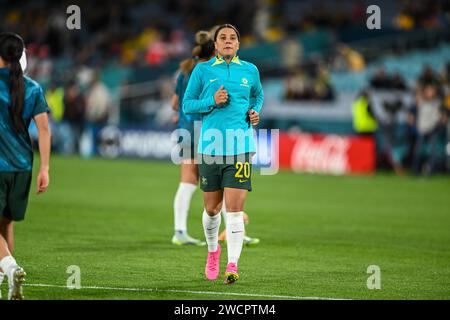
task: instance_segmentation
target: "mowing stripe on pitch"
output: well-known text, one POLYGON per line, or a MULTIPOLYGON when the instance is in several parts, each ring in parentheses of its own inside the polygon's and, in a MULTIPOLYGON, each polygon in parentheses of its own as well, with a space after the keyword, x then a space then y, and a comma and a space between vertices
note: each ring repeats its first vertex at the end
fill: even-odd
MULTIPOLYGON (((223 295, 234 296, 249 297, 272 298, 284 299, 305 300, 349 300, 347 299, 342 299, 322 297, 309 297, 297 296, 275 295, 258 294, 244 293, 222 292, 208 291, 200 291, 182 290, 174 289, 132 288, 107 287, 93 286, 82 286, 79 290, 83 289, 104 290, 120 291, 147 292, 175 293, 201 294, 206 295, 223 295)), ((66 286, 47 284, 25 284, 25 286, 36 287, 48 287, 70 289, 66 286)))

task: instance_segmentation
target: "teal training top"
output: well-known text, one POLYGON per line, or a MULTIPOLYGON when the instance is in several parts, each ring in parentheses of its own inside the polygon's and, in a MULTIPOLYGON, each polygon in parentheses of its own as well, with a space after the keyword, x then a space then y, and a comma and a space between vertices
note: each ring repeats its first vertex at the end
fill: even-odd
MULTIPOLYGON (((10 106, 11 102, 9 92, 9 68, 0 68, 0 172, 13 172, 32 171, 33 153, 30 137, 27 132, 17 134, 12 123, 10 113, 10 106)), ((25 85, 25 102, 22 116, 26 128, 28 128, 32 118, 38 114, 49 111, 41 86, 36 82, 28 77, 24 77, 25 85)))
POLYGON ((256 152, 256 148, 251 124, 248 117, 248 111, 252 109, 260 113, 263 103, 264 97, 258 69, 255 65, 244 61, 235 56, 229 64, 221 57, 217 56, 205 62, 197 64, 192 73, 183 100, 183 109, 186 114, 198 113, 202 114, 202 125, 198 149, 198 153, 208 155, 236 155, 251 152, 256 152), (216 106, 213 96, 222 84, 228 93, 228 102, 222 106, 216 106))

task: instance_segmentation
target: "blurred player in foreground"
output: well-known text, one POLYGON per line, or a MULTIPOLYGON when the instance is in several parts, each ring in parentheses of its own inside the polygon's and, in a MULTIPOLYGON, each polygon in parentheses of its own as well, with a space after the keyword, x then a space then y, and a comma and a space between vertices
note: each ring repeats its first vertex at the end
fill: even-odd
POLYGON ((21 37, 12 33, 0 33, 0 172, 0 286, 6 275, 8 279, 8 300, 23 300, 22 286, 26 274, 23 268, 19 266, 13 256, 14 243, 13 222, 24 220, 32 178, 33 150, 28 132, 28 127, 33 118, 38 129, 38 136, 40 156, 40 167, 37 179, 37 194, 45 192, 49 184, 50 133, 48 125, 48 107, 44 97, 43 91, 39 84, 29 78, 24 76, 20 61, 24 51, 24 43, 21 37))

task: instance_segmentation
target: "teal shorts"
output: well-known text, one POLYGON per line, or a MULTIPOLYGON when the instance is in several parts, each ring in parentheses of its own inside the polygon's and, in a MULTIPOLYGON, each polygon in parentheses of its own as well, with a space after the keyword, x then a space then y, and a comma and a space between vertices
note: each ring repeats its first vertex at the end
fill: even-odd
POLYGON ((249 191, 252 191, 251 180, 251 174, 252 170, 251 159, 251 155, 248 153, 244 154, 231 156, 215 156, 199 155, 199 165, 200 187, 203 192, 211 192, 221 190, 228 188, 245 189, 249 191))
POLYGON ((24 220, 28 203, 28 199, 32 178, 32 173, 27 171, 28 172, 0 172, 0 215, 12 221, 19 221, 24 220))

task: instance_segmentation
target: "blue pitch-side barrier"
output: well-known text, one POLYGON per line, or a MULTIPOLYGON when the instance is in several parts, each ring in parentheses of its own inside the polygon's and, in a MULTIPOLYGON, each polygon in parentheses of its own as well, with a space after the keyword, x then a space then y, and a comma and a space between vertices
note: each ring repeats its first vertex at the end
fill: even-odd
MULTIPOLYGON (((139 128, 128 128, 116 126, 106 126, 99 131, 96 138, 97 144, 96 149, 99 155, 103 157, 112 159, 125 157, 126 158, 136 158, 170 160, 179 153, 177 146, 178 135, 172 131, 167 131, 139 128)), ((272 130, 262 130, 260 131, 255 131, 256 142, 258 151, 253 160, 253 165, 265 167, 271 165, 272 151, 271 140, 272 130)))

